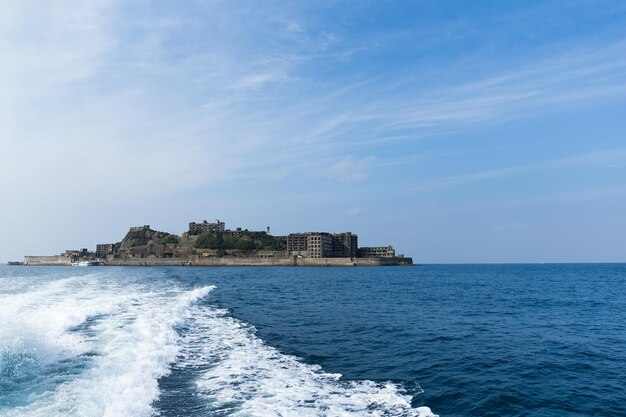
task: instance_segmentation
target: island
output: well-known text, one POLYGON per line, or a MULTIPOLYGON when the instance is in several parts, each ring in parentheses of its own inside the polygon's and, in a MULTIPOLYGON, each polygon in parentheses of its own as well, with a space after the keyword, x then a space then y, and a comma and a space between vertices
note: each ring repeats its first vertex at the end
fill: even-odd
POLYGON ((392 245, 376 247, 358 247, 358 235, 351 232, 336 233, 318 232, 291 233, 285 236, 272 236, 269 226, 265 231, 251 231, 247 229, 237 228, 233 230, 227 229, 222 221, 209 222, 205 220, 201 222, 191 222, 187 231, 180 235, 154 230, 148 225, 131 227, 121 242, 97 244, 94 252, 85 248, 78 250, 67 250, 62 254, 50 256, 25 256, 22 265, 60 265, 89 266, 93 265, 114 266, 401 266, 413 265, 412 258, 396 254, 392 245))

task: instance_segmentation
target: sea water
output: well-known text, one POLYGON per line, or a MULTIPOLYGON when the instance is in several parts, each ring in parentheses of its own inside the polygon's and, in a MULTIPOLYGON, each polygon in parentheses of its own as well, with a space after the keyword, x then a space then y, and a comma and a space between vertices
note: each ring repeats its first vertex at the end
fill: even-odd
POLYGON ((528 416, 626 416, 626 264, 598 265, 430 265, 415 267, 355 268, 230 268, 0 267, 0 416, 164 416, 528 416))

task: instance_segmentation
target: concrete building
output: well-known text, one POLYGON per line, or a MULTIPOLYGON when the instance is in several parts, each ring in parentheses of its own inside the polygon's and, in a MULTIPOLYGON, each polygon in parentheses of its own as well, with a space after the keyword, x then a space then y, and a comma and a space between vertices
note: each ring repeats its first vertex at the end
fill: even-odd
POLYGON ((93 254, 89 252, 87 248, 82 248, 79 250, 65 250, 63 256, 71 258, 77 258, 91 255, 93 254))
POLYGON ((144 226, 140 226, 130 227, 129 232, 139 232, 143 231, 150 230, 150 225, 142 225, 144 226))
POLYGON ((287 252, 291 255, 296 255, 313 258, 328 258, 335 257, 356 258, 358 249, 358 236, 350 232, 332 234, 324 232, 307 232, 305 233, 292 233, 287 236, 287 252))
POLYGON ((114 244, 97 244, 96 247, 96 256, 100 258, 106 258, 108 254, 113 254, 114 250, 114 244))
POLYGON ((225 223, 218 219, 214 222, 210 223, 205 220, 201 223, 197 223, 193 222, 189 223, 189 232, 195 232, 199 233, 210 232, 225 232, 225 223))
POLYGON ((329 233, 321 232, 316 233, 308 233, 307 240, 309 257, 314 258, 324 258, 333 256, 333 236, 329 233))
POLYGON ((287 236, 287 252, 291 255, 296 255, 313 258, 318 258, 333 257, 333 237, 330 233, 320 232, 308 232, 306 233, 292 233, 287 236))
POLYGON ((243 234, 245 233, 243 232, 248 232, 247 228, 245 231, 240 227, 238 227, 234 230, 224 230, 225 235, 235 236, 239 236, 243 234))
POLYGON ((88 259, 92 258, 95 254, 91 252, 86 248, 82 248, 78 250, 65 250, 63 254, 60 255, 60 257, 63 257, 68 259, 72 261, 83 259, 88 259))
POLYGON ((332 257, 346 257, 353 258, 357 257, 358 247, 358 236, 350 232, 341 233, 333 234, 332 239, 332 257))
POLYGON ((395 257, 395 249, 391 245, 384 247, 363 247, 359 248, 359 257, 364 258, 391 258, 395 257))
POLYGON ((295 255, 308 256, 308 240, 307 233, 292 233, 287 236, 287 252, 291 255, 295 255))

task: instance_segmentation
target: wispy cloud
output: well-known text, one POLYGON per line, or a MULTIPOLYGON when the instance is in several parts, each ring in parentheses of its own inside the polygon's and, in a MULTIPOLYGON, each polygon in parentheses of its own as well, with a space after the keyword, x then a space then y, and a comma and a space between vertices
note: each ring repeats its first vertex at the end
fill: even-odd
POLYGON ((249 74, 245 76, 236 82, 233 86, 233 88, 253 88, 262 86, 268 83, 274 82, 278 82, 285 79, 285 74, 280 72, 263 72, 261 73, 253 74, 249 74))
MULTIPOLYGON (((134 174, 142 184, 154 183, 174 189, 240 178, 256 167, 254 177, 295 169, 304 160, 325 161, 354 148, 356 156, 338 162, 329 170, 349 181, 364 180, 377 144, 412 140, 419 136, 453 132, 478 123, 497 123, 542 111, 545 106, 623 93, 626 88, 624 43, 619 42, 584 51, 571 52, 532 63, 516 71, 487 71, 487 75, 443 88, 415 85, 415 75, 407 72, 391 79, 383 73, 362 73, 353 77, 318 78, 313 65, 328 59, 331 63, 340 54, 355 47, 327 29, 318 30, 294 9, 257 24, 251 11, 221 6, 219 15, 209 6, 200 7, 195 15, 175 13, 165 16, 142 8, 138 20, 115 4, 50 2, 41 12, 34 4, 9 4, 2 16, 6 28, 0 52, 4 64, 0 81, 3 92, 2 141, 13 158, 3 168, 25 166, 25 161, 19 157, 32 147, 46 148, 45 143, 54 143, 37 164, 40 176, 49 171, 52 161, 68 161, 71 155, 83 155, 83 171, 91 176, 108 165, 135 167, 134 174), (170 169, 164 178, 156 173, 167 160, 170 169), (115 31, 123 23, 130 23, 132 31, 115 31), (95 154, 88 148, 107 143, 95 154), (185 40, 177 47, 171 43, 178 38, 185 40)), ((459 183, 515 173, 520 167, 449 178, 444 183, 459 183)), ((121 172, 112 175, 123 184, 121 172)))
POLYGON ((365 180, 368 176, 367 170, 375 160, 375 156, 368 156, 363 158, 357 159, 352 156, 348 156, 335 163, 330 167, 329 171, 331 178, 337 178, 344 181, 360 181, 365 180))
POLYGON ((360 215, 363 211, 364 210, 360 207, 356 207, 346 210, 346 215, 352 217, 360 215))
POLYGON ((626 60, 624 56, 626 42, 619 42, 584 52, 569 53, 527 64, 526 68, 512 72, 496 73, 481 79, 442 88, 414 90, 410 79, 397 81, 393 89, 373 90, 370 98, 361 100, 366 103, 376 103, 358 107, 356 123, 367 120, 374 126, 371 143, 377 141, 375 135, 383 138, 396 131, 411 131, 411 135, 399 136, 405 140, 426 134, 448 133, 460 130, 476 124, 492 124, 542 113, 556 106, 578 105, 588 99, 623 95, 626 90, 626 60))
POLYGON ((445 177, 434 180, 424 182, 412 188, 413 191, 421 191, 434 190, 452 186, 484 181, 491 180, 534 172, 578 167, 590 165, 601 165, 609 167, 615 166, 615 164, 626 164, 626 148, 618 148, 604 151, 597 151, 585 154, 561 158, 554 159, 533 164, 521 165, 503 168, 469 173, 445 177))
POLYGON ((559 192, 546 195, 513 199, 503 200, 492 202, 473 204, 456 208, 461 211, 468 210, 482 211, 489 210, 505 210, 509 209, 545 205, 570 205, 575 203, 594 202, 592 203, 602 202, 609 200, 615 200, 616 197, 623 200, 626 195, 626 186, 613 186, 611 187, 588 188, 572 191, 559 192))

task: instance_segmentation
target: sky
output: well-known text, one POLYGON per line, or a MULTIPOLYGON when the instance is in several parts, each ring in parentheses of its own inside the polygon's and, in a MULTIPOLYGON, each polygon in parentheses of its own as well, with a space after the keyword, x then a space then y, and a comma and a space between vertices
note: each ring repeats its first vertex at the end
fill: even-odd
POLYGON ((23 256, 49 254, 121 240, 130 226, 148 224, 155 229, 181 234, 190 221, 222 219, 228 228, 266 229, 277 235, 303 231, 356 232, 361 246, 391 245, 417 263, 534 262, 626 262, 626 3, 613 1, 314 1, 12 1, 0 1, 0 261, 21 260, 23 256))

